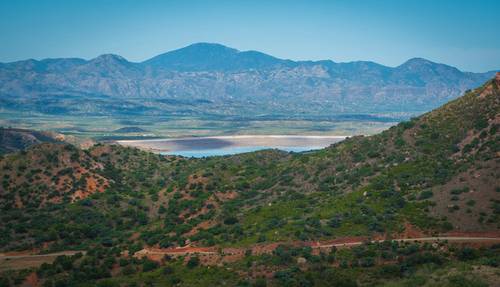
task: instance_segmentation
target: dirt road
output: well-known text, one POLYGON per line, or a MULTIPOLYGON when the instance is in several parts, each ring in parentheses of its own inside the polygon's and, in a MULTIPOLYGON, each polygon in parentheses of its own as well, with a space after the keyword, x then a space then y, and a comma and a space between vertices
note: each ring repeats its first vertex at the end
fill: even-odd
POLYGON ((385 241, 408 242, 446 242, 470 244, 493 244, 500 243, 500 237, 452 236, 438 236, 434 237, 403 238, 393 239, 368 240, 367 238, 358 237, 342 238, 324 242, 288 242, 261 244, 248 247, 230 248, 204 247, 189 247, 162 249, 156 248, 144 248, 133 255, 138 258, 147 257, 152 260, 161 261, 166 256, 176 257, 180 256, 195 255, 199 256, 203 263, 210 265, 215 263, 236 261, 244 257, 246 252, 250 250, 255 255, 272 253, 280 244, 284 244, 296 246, 308 246, 313 248, 313 252, 318 252, 323 249, 350 247, 361 245, 367 242, 380 243, 385 241))
MULTIPOLYGON (((368 240, 368 238, 358 237, 341 238, 329 241, 317 242, 277 242, 265 244, 259 244, 247 247, 231 248, 203 247, 193 247, 189 246, 177 248, 160 249, 158 248, 144 248, 133 255, 138 258, 147 257, 152 260, 161 261, 166 255, 173 257, 192 255, 198 255, 208 264, 215 262, 225 262, 236 261, 242 258, 248 250, 252 250, 252 254, 267 254, 271 253, 281 244, 285 244, 297 246, 309 246, 318 252, 322 249, 349 247, 361 245, 367 242, 378 243, 387 241, 406 242, 447 242, 473 244, 493 244, 500 243, 500 237, 474 236, 445 236, 389 239, 368 240)), ((65 251, 56 253, 44 254, 14 253, 0 254, 0 270, 24 269, 26 268, 37 267, 44 263, 50 263, 54 261, 57 256, 65 255, 69 256, 74 255, 80 252, 84 254, 84 251, 65 251)))
POLYGON ((51 263, 59 256, 64 255, 71 256, 80 253, 85 254, 85 251, 64 251, 60 252, 45 254, 15 253, 8 253, 4 254, 0 253, 0 271, 9 270, 18 270, 22 269, 35 268, 40 266, 44 263, 51 263))
MULTIPOLYGON (((435 242, 439 241, 458 242, 470 243, 493 242, 500 242, 500 238, 484 237, 461 237, 445 236, 440 237, 433 237, 411 238, 396 239, 378 240, 373 240, 369 242, 374 243, 380 243, 385 241, 408 242, 435 242)), ((322 248, 326 248, 348 246, 353 246, 360 245, 364 243, 362 240, 357 242, 336 243, 330 244, 321 244, 312 247, 322 248)))

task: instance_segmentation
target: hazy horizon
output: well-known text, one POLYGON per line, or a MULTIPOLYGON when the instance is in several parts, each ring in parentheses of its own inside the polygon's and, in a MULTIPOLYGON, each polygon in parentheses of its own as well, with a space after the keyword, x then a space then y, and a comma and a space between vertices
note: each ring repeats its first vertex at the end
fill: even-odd
MULTIPOLYGON (((256 49, 245 50, 241 50, 236 47, 229 46, 222 43, 206 42, 197 42, 189 45, 169 50, 157 55, 153 55, 141 61, 132 61, 121 55, 113 53, 109 53, 97 55, 94 57, 87 58, 73 57, 69 56, 69 57, 40 58, 32 58, 24 59, 8 62, 0 62, 1 63, 11 63, 15 62, 28 60, 33 59, 39 61, 51 59, 70 58, 78 59, 82 59, 87 61, 106 55, 114 55, 119 56, 132 63, 141 63, 151 59, 162 54, 186 48, 192 45, 203 44, 215 44, 224 46, 229 48, 233 48, 241 52, 255 51, 262 52, 256 49)), ((384 65, 384 64, 369 60, 362 60, 344 61, 340 62, 333 59, 303 60, 292 59, 286 58, 281 58, 271 54, 266 54, 276 58, 284 60, 289 60, 297 62, 306 61, 332 61, 336 63, 347 63, 363 61, 368 62, 372 62, 388 67, 394 68, 399 66, 405 63, 410 60, 417 58, 427 60, 434 62, 438 64, 443 64, 453 66, 448 63, 436 62, 429 59, 419 57, 415 57, 409 58, 398 64, 394 65, 384 65)), ((487 72, 491 72, 496 71, 499 69, 497 68, 491 70, 485 71, 478 71, 478 73, 487 72)), ((471 72, 469 71, 461 70, 465 72, 471 72)))

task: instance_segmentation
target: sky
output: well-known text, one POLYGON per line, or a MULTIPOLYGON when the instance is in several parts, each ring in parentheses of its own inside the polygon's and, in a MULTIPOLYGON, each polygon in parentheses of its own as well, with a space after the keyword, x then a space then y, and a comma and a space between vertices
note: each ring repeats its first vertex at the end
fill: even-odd
POLYGON ((120 55, 131 61, 139 62, 159 54, 198 42, 218 43, 241 50, 256 50, 281 58, 296 60, 321 60, 328 59, 338 62, 368 60, 389 66, 396 66, 413 57, 422 57, 436 62, 445 63, 466 71, 481 72, 500 69, 500 31, 499 0, 379 0, 279 1, 207 0, 203 1, 115 0, 0 0, 0 63, 32 58, 36 59, 66 57, 93 58, 101 54, 111 53, 120 55))

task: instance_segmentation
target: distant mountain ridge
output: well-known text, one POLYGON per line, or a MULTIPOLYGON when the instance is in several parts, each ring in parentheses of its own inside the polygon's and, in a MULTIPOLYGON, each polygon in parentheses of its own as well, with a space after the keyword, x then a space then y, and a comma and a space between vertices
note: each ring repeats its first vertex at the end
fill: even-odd
POLYGON ((184 48, 162 54, 145 61, 141 63, 153 67, 177 71, 228 71, 288 67, 296 66, 296 62, 289 60, 284 60, 256 51, 241 51, 218 44, 204 43, 199 43, 188 46, 184 48))
POLYGON ((411 59, 399 66, 393 68, 366 61, 339 63, 328 60, 322 61, 296 61, 280 59, 257 51, 241 51, 218 44, 199 43, 162 54, 140 63, 131 62, 118 55, 106 54, 90 60, 68 58, 20 61, 0 64, 0 106, 7 111, 32 111, 51 114, 117 115, 121 114, 149 115, 182 113, 189 115, 219 114, 224 108, 224 115, 291 115, 299 117, 303 115, 330 115, 334 113, 386 113, 430 110, 458 96, 466 90, 479 85, 493 76, 494 72, 478 73, 463 72, 453 67, 419 58, 411 59), (180 108, 172 102, 194 102, 190 106, 180 108))

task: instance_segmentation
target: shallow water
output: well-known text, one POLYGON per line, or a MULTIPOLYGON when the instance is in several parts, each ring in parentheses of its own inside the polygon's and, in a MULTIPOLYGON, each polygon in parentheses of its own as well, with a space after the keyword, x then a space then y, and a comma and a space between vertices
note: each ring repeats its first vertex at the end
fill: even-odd
POLYGON ((259 136, 248 136, 231 136, 209 137, 178 138, 170 139, 139 140, 121 141, 117 141, 123 145, 132 146, 150 150, 164 154, 198 158, 202 157, 230 155, 268 149, 278 149, 290 152, 301 152, 319 149, 326 147, 343 139, 343 137, 337 136, 285 136, 281 135, 259 136))
POLYGON ((220 156, 231 155, 250 152, 261 150, 270 149, 277 149, 289 152, 302 152, 320 149, 324 147, 311 146, 299 147, 295 146, 291 147, 279 147, 257 146, 247 146, 245 147, 232 147, 211 149, 193 150, 180 150, 168 152, 160 152, 160 154, 169 155, 178 155, 186 157, 192 157, 199 158, 213 156, 220 156))

